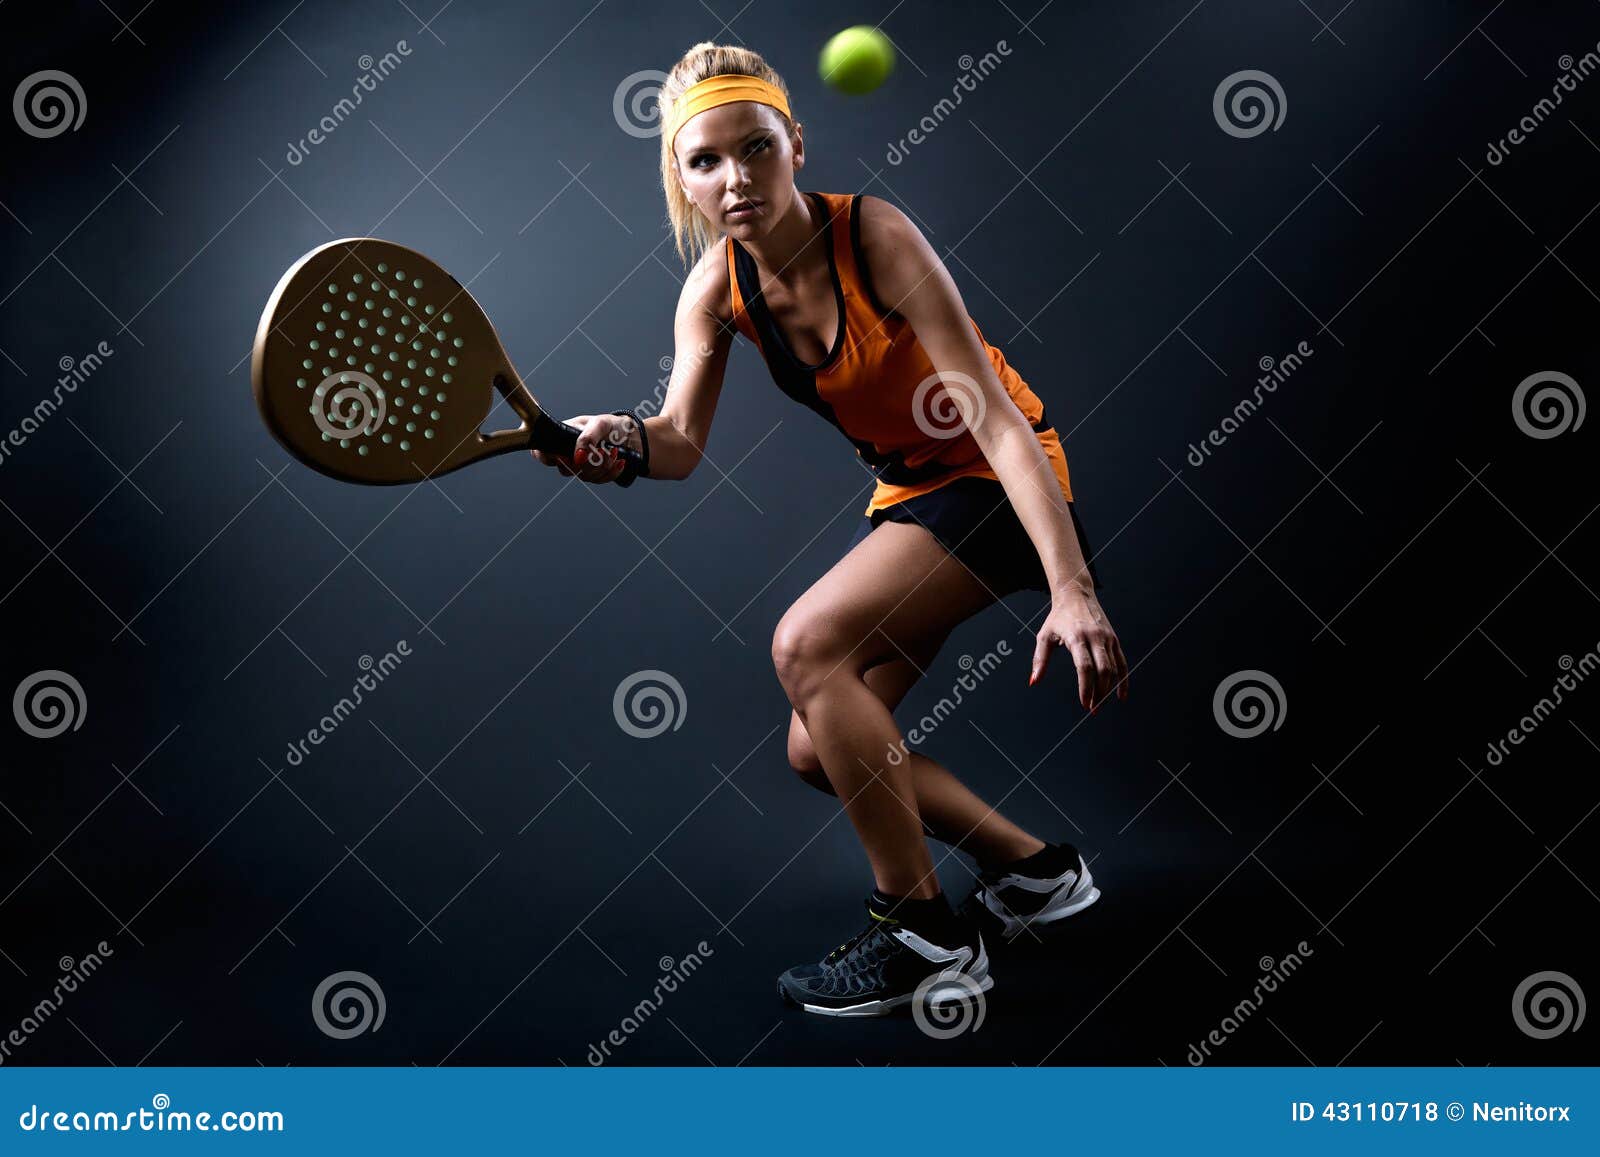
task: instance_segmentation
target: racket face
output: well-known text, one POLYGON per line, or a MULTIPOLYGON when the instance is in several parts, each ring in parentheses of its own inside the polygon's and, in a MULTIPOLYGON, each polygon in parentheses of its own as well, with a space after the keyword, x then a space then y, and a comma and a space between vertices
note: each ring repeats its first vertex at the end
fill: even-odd
POLYGON ((490 410, 496 376, 521 386, 486 314, 462 285, 434 262, 414 250, 379 239, 359 238, 330 242, 308 253, 284 275, 264 310, 253 351, 252 380, 257 405, 270 431, 293 455, 320 472, 347 481, 372 484, 412 483, 452 471, 488 455, 516 448, 502 438, 489 446, 480 429, 490 410))

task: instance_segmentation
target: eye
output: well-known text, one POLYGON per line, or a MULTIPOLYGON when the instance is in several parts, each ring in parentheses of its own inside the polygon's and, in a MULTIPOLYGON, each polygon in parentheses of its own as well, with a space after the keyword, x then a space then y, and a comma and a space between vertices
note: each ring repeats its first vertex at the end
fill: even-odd
POLYGON ((772 144, 772 137, 766 137, 758 140, 751 145, 748 150, 749 155, 767 149, 772 144))

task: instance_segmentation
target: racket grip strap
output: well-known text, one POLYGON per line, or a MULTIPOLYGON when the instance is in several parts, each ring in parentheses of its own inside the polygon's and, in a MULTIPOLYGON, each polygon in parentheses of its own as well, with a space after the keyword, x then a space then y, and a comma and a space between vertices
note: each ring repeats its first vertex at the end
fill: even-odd
POLYGON ((633 427, 638 433, 640 441, 640 448, 637 458, 625 456, 623 469, 615 481, 620 486, 625 487, 630 486, 637 476, 649 476, 649 444, 644 419, 633 410, 619 409, 612 412, 614 416, 622 416, 631 419, 633 427))

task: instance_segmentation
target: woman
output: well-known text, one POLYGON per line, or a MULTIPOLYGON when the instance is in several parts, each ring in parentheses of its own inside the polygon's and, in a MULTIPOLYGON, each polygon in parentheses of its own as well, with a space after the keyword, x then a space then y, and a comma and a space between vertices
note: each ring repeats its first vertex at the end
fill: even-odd
POLYGON ((661 89, 663 184, 681 259, 697 258, 677 304, 673 377, 661 414, 640 420, 628 411, 569 419, 584 430, 572 459, 534 451, 540 461, 590 482, 631 484, 635 470, 604 447, 627 444, 645 456, 641 476, 683 480, 693 471, 706 445, 734 331, 755 342, 779 387, 841 430, 878 477, 873 496, 850 548, 780 619, 771 648, 776 671, 792 705, 787 755, 805 782, 842 799, 876 878, 866 927, 816 963, 794 967, 779 977, 779 994, 811 1012, 874 1016, 920 996, 938 1004, 992 987, 983 930, 1009 938, 1087 907, 1100 894, 1076 848, 1035 838, 988 806, 939 763, 907 749, 891 713, 956 625, 1013 590, 1048 590, 1053 604, 1037 635, 1030 686, 1045 672, 1053 646, 1069 647, 1077 668, 1079 701, 1092 713, 1113 693, 1127 698, 1128 663, 1094 591, 1099 587, 1076 521, 1064 454, 1039 400, 969 318, 949 274, 911 220, 877 197, 799 192, 794 177, 806 162, 802 126, 791 118, 784 82, 757 53, 706 42, 695 46, 675 65, 661 89), (981 872, 973 894, 955 911, 942 893, 924 831, 975 856, 981 872))

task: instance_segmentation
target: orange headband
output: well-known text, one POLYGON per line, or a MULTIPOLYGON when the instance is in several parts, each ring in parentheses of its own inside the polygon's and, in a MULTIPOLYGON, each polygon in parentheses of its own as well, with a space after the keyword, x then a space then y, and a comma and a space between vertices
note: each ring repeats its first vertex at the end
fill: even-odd
POLYGON ((688 120, 699 113, 718 106, 739 101, 751 101, 768 105, 789 117, 790 111, 786 97, 777 87, 757 77, 740 74, 726 74, 708 78, 688 88, 676 103, 666 129, 669 151, 673 149, 677 133, 688 120))

